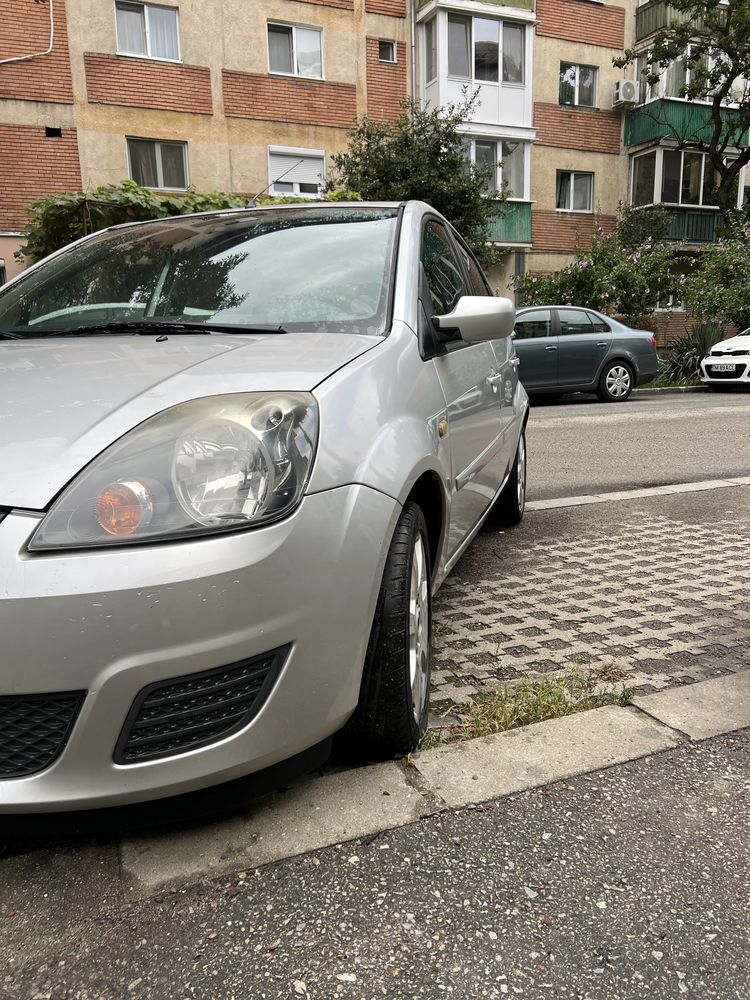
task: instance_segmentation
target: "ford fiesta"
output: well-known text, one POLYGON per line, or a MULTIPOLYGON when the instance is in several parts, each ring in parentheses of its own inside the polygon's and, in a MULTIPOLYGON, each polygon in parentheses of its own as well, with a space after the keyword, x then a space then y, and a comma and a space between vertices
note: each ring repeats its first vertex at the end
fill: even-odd
POLYGON ((518 383, 511 302, 494 297, 468 247, 444 220, 423 203, 307 206, 197 215, 122 226, 90 236, 27 271, 0 294, 0 812, 78 809, 173 795, 248 774, 323 744, 335 733, 359 756, 371 759, 414 749, 426 727, 431 663, 431 597, 489 513, 514 524, 524 513, 526 393, 518 383))

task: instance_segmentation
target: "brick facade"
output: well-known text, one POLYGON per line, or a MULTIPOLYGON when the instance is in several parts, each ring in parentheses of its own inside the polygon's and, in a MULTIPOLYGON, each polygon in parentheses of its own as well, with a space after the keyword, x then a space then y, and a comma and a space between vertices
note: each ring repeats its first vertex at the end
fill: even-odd
MULTIPOLYGON (((63 0, 54 0, 54 44, 50 54, 22 62, 0 65, 0 99, 73 104, 73 98, 65 8, 63 0)), ((0 60, 45 51, 50 43, 49 0, 0 0, 0 60)))
POLYGON ((396 46, 396 63, 380 62, 379 57, 379 39, 368 37, 366 41, 367 47, 367 114, 372 120, 380 122, 391 120, 397 117, 401 110, 401 105, 407 94, 406 44, 399 42, 396 46))
POLYGON ((365 0, 365 11, 369 13, 406 18, 407 14, 407 9, 406 0, 365 0))
POLYGON ((551 251, 571 253, 579 246, 588 246, 597 227, 601 225, 605 232, 611 232, 614 228, 616 220, 614 216, 605 216, 581 213, 571 213, 541 210, 532 210, 532 240, 534 251, 551 251))
POLYGON ((22 230, 28 221, 23 209, 33 201, 51 194, 63 193, 82 189, 76 129, 63 129, 61 138, 46 138, 44 126, 33 126, 0 124, 0 191, 4 192, 0 205, 0 229, 22 230))
POLYGON ((212 111, 212 96, 209 68, 170 63, 161 61, 89 52, 84 55, 88 100, 93 103, 157 109, 210 115, 212 111))
POLYGON ((536 14, 539 20, 535 30, 539 35, 591 45, 598 45, 610 48, 625 49, 625 11, 623 7, 591 2, 587 0, 537 0, 536 14))
POLYGON ((585 110, 554 104, 534 103, 534 124, 537 129, 537 141, 539 145, 619 155, 622 124, 622 115, 618 112, 612 111, 585 110))
POLYGON ((356 87, 352 85, 281 76, 275 76, 222 70, 225 115, 257 120, 267 120, 348 128, 354 123, 356 116, 356 87))

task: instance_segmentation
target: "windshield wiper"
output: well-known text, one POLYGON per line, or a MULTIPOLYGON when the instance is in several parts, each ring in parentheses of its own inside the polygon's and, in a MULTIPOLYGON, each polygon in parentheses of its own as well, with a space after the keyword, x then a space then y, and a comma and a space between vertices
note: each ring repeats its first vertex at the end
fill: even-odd
POLYGON ((142 336, 174 334, 200 334, 209 335, 213 333, 248 334, 262 333, 283 334, 288 332, 284 327, 267 324, 245 325, 239 324, 171 322, 167 321, 141 321, 112 322, 95 325, 84 325, 61 331, 25 329, 0 332, 0 338, 13 339, 32 339, 46 337, 79 337, 103 334, 119 334, 135 336, 142 336))

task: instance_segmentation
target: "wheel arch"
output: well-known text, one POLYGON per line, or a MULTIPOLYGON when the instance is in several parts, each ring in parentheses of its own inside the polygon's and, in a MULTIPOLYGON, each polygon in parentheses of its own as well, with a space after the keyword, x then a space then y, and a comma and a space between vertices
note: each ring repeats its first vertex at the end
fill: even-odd
POLYGON ((428 470, 421 473, 412 486, 406 498, 405 503, 411 501, 417 504, 422 511, 427 526, 428 536, 431 574, 434 575, 438 566, 445 532, 447 505, 443 487, 439 476, 434 470, 428 470))

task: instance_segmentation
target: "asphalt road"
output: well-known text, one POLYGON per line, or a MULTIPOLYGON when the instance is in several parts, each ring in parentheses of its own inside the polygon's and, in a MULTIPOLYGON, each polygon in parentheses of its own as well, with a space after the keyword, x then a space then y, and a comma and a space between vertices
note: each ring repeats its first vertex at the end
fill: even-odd
POLYGON ((624 404, 602 404, 593 396, 571 396, 553 404, 533 400, 528 430, 528 500, 536 500, 738 476, 750 476, 750 392, 705 393, 674 394, 636 393, 624 404))

